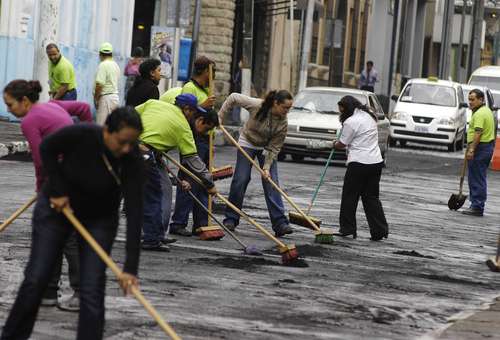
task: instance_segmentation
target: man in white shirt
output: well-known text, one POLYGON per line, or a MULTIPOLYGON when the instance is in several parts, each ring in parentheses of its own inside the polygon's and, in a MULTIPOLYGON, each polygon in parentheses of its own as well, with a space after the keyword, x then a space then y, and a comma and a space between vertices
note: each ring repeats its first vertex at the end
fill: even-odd
POLYGON ((94 101, 97 112, 96 113, 96 122, 101 125, 103 125, 107 117, 119 104, 118 86, 121 73, 118 64, 113 59, 113 48, 111 44, 106 42, 101 45, 99 52, 99 57, 101 61, 98 67, 95 80, 94 101))

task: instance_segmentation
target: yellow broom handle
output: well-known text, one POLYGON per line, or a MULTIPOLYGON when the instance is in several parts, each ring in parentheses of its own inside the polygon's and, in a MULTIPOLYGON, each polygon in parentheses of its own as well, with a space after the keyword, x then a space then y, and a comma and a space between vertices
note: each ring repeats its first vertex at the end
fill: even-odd
MULTIPOLYGON (((269 182, 292 206, 316 231, 320 230, 314 222, 300 209, 282 189, 269 177, 265 177, 269 182)), ((239 150, 253 165, 263 176, 265 175, 264 170, 262 170, 255 160, 252 159, 231 135, 221 124, 219 127, 227 137, 239 150)))
MULTIPOLYGON (((281 247, 286 247, 286 245, 275 237, 259 224, 249 216, 244 213, 219 193, 217 191, 217 197, 223 201, 227 205, 259 230, 276 243, 281 247)), ((203 185, 200 179, 191 172, 177 161, 171 157, 167 154, 164 154, 167 159, 168 159, 189 176, 199 184, 203 185)))
POLYGON ((0 225, 0 232, 1 232, 9 225, 26 210, 37 200, 37 195, 35 195, 26 203, 18 209, 5 221, 0 225))
MULTIPOLYGON (((68 207, 64 207, 62 211, 68 220, 72 223, 75 228, 89 244, 102 260, 113 272, 119 279, 123 273, 116 264, 79 221, 68 207)), ((174 340, 182 340, 176 333, 162 318, 150 303, 144 297, 138 288, 132 285, 131 291, 134 296, 144 307, 168 336, 174 340)))
POLYGON ((211 96, 213 95, 214 91, 213 71, 213 64, 210 63, 209 66, 209 86, 208 95, 211 96))
MULTIPOLYGON (((213 161, 214 156, 213 145, 213 135, 214 131, 213 130, 208 134, 209 140, 209 161, 208 168, 211 173, 212 173, 213 167, 213 161)), ((212 214, 212 209, 213 199, 211 195, 208 195, 208 209, 212 214)), ((208 216, 207 221, 208 221, 207 225, 210 226, 212 221, 211 220, 210 214, 208 214, 208 216)))

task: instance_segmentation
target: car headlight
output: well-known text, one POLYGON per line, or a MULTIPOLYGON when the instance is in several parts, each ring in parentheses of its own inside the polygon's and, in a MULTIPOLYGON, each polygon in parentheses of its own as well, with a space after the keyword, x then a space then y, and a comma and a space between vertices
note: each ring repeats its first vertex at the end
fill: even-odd
POLYGON ((391 119, 400 120, 408 120, 409 116, 406 112, 394 112, 391 117, 391 119))
POLYGON ((441 118, 438 122, 438 124, 443 125, 449 125, 451 126, 455 124, 455 119, 453 118, 441 118))
POLYGON ((296 125, 288 125, 288 132, 297 132, 298 130, 298 126, 296 125))

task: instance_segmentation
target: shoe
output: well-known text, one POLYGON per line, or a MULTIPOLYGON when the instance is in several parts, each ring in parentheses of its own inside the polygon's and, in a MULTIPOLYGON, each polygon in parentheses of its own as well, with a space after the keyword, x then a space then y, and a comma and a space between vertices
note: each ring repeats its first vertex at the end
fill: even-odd
POLYGON ((146 251, 152 251, 165 252, 169 252, 170 250, 168 246, 161 243, 162 242, 154 243, 149 243, 143 242, 141 248, 146 251))
POLYGON ((57 308, 64 311, 77 312, 80 310, 80 300, 79 293, 75 292, 72 296, 65 300, 63 300, 57 303, 57 308))
POLYGON ((275 232, 275 236, 277 237, 281 237, 288 234, 292 234, 293 233, 293 229, 287 224, 283 224, 274 230, 275 232))
POLYGON ((479 209, 473 208, 466 208, 462 210, 461 213, 465 215, 474 216, 480 217, 483 216, 483 211, 479 209))
POLYGON ((346 237, 347 237, 352 235, 354 240, 355 239, 357 238, 357 232, 355 231, 353 232, 340 232, 332 234, 335 236, 346 237))
POLYGON ((192 236, 192 233, 188 231, 185 227, 178 227, 178 228, 170 230, 170 234, 171 234, 188 237, 192 236))
POLYGON ((235 223, 228 220, 226 221, 224 221, 223 224, 226 228, 232 232, 234 232, 236 228, 236 227, 235 223))
POLYGON ((159 241, 164 245, 166 245, 174 243, 178 240, 177 239, 169 238, 165 238, 159 241))
POLYGON ((52 307, 56 306, 58 302, 57 299, 58 298, 43 298, 41 302, 41 306, 48 307, 52 307))
POLYGON ((382 235, 374 236, 370 237, 370 240, 373 241, 379 241, 383 239, 383 238, 387 239, 388 235, 388 232, 386 232, 386 233, 382 235))

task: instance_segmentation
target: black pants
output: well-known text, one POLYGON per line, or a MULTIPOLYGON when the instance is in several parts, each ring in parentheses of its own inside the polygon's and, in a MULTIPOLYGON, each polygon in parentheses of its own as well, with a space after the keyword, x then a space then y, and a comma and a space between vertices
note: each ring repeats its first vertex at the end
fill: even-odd
MULTIPOLYGON (((79 287, 80 275, 78 251, 78 239, 75 231, 73 231, 71 235, 68 239, 63 249, 63 253, 66 260, 68 264, 68 275, 71 287, 75 293, 79 293, 79 287)), ((55 268, 47 289, 44 295, 44 298, 57 298, 57 292, 59 288, 59 281, 60 281, 63 258, 62 254, 57 260, 55 268)))
POLYGON ((369 227, 371 236, 377 238, 388 233, 388 225, 384 213, 382 205, 379 199, 379 185, 382 168, 382 163, 374 164, 365 164, 354 162, 348 164, 344 180, 340 213, 340 232, 345 233, 351 233, 356 231, 356 212, 359 199, 361 197, 369 227))
MULTIPOLYGON (((68 238, 73 233, 73 228, 62 214, 58 214, 50 208, 48 198, 43 194, 38 197, 33 216, 33 231, 31 251, 29 261, 25 270, 25 277, 1 335, 0 340, 21 340, 28 339, 33 329, 43 294, 47 287, 68 238)), ((105 273, 106 266, 86 242, 79 237, 79 261, 81 273, 80 286, 80 307, 77 339, 82 340, 92 339, 97 340, 102 339, 104 327, 104 307, 105 285, 106 278, 105 273)), ((112 216, 108 217, 90 219, 79 216, 82 223, 87 227, 89 232, 103 248, 106 252, 110 252, 115 237, 118 224, 118 213, 114 211, 112 216)))

